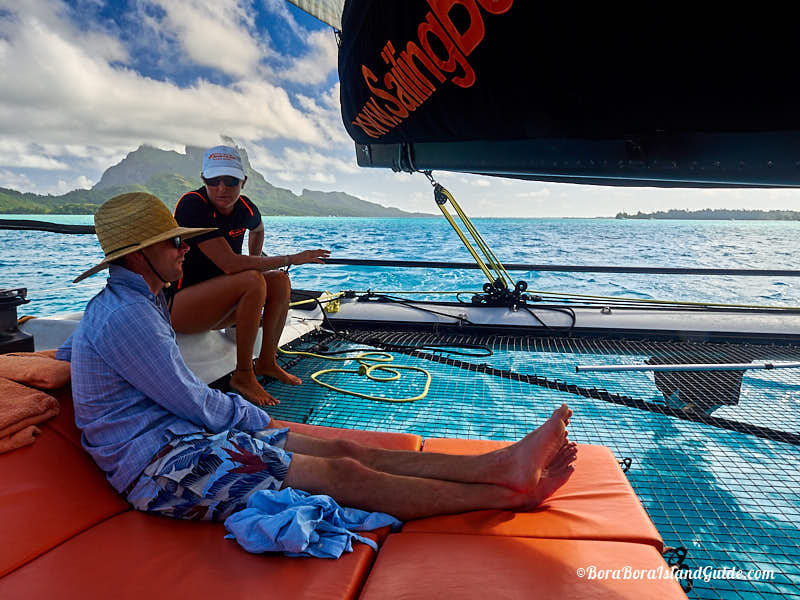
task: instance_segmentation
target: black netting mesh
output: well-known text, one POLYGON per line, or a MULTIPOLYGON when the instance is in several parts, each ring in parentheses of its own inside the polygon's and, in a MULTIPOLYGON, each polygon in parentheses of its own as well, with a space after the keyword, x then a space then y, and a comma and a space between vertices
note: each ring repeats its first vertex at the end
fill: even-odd
MULTIPOLYGON (((430 391, 424 399, 407 403, 368 401, 311 383, 310 374, 329 368, 356 369, 355 361, 335 364, 321 358, 290 358, 287 369, 305 380, 299 388, 266 381, 265 388, 283 401, 268 411, 276 418, 328 426, 414 433, 425 437, 450 437, 516 440, 541 423, 563 401, 575 410, 569 436, 577 442, 607 445, 618 458, 632 458, 628 477, 667 545, 688 547, 687 564, 693 568, 772 569, 775 577, 771 581, 695 580, 690 598, 800 598, 800 368, 765 370, 689 372, 575 372, 575 365, 782 362, 800 361, 800 347, 786 346, 538 337, 464 336, 392 331, 350 331, 341 336, 316 336, 298 341, 291 349, 337 352, 351 348, 393 351, 394 363, 422 367, 431 373, 430 391)), ((417 396, 425 382, 424 374, 405 371, 397 382, 377 383, 355 373, 327 373, 319 378, 340 388, 388 398, 417 396)))

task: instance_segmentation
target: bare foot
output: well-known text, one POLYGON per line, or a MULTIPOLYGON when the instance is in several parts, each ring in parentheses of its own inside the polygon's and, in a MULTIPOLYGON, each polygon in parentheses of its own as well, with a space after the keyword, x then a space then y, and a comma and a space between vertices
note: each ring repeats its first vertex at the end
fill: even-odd
POLYGON ((543 472, 550 464, 567 441, 566 423, 572 415, 572 411, 565 403, 560 408, 556 409, 548 420, 541 426, 510 447, 500 451, 501 462, 506 464, 498 471, 505 480, 497 483, 529 495, 535 493, 543 472))
POLYGON ((256 362, 254 366, 255 374, 274 378, 283 383, 290 385, 298 386, 302 384, 302 380, 298 377, 289 373, 276 364, 263 364, 256 362))
POLYGON ((546 467, 544 471, 557 471, 563 467, 571 464, 576 460, 578 451, 577 444, 578 443, 566 441, 559 450, 556 455, 546 467))
POLYGON ((537 486, 524 502, 520 510, 532 510, 538 507, 549 497, 565 484, 574 471, 573 464, 577 457, 577 445, 573 442, 565 442, 551 462, 542 472, 537 486))
POLYGON ((542 474, 539 482, 533 493, 529 496, 529 500, 522 506, 520 510, 525 511, 529 511, 538 507, 549 497, 565 484, 574 471, 574 466, 570 464, 556 470, 545 469, 542 474))
POLYGON ((278 400, 264 390, 258 382, 253 371, 249 369, 236 369, 230 379, 230 387, 250 402, 259 406, 275 405, 280 404, 278 400))

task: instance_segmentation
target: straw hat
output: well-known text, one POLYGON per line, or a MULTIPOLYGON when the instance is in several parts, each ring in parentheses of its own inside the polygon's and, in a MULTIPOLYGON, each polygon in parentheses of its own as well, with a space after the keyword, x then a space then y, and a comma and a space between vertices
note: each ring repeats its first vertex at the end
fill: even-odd
POLYGON ((177 236, 186 239, 215 230, 217 228, 194 228, 180 227, 170 212, 160 199, 153 195, 141 192, 135 192, 117 196, 107 201, 99 207, 94 217, 96 234, 106 258, 97 265, 78 276, 72 283, 76 283, 108 266, 112 261, 151 245, 177 236))

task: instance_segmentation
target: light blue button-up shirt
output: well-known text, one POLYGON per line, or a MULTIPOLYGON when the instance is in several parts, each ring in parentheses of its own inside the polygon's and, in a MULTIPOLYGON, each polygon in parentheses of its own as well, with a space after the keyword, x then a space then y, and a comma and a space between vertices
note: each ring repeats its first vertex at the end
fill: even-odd
POLYGON ((236 394, 211 389, 189 370, 179 352, 163 293, 154 296, 141 276, 121 266, 112 265, 106 287, 89 302, 78 328, 58 351, 57 358, 71 360, 72 387, 76 424, 82 432, 82 444, 118 491, 123 491, 136 479, 158 451, 174 436, 207 431, 215 433, 230 429, 254 431, 269 427, 270 416, 236 394))

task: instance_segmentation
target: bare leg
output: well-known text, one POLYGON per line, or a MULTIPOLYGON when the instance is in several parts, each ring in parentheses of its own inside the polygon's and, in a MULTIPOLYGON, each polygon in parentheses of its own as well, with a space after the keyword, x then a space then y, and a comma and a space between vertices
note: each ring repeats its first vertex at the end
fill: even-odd
POLYGON ((236 324, 237 367, 231 378, 231 386, 249 400, 259 405, 278 404, 277 400, 265 391, 257 381, 252 366, 252 352, 260 323, 260 316, 266 293, 263 277, 260 272, 251 270, 228 275, 222 275, 186 288, 175 295, 171 315, 172 325, 176 332, 192 334, 236 324))
MULTIPOLYGON (((506 448, 480 455, 456 455, 386 450, 366 446, 343 440, 327 440, 289 432, 285 449, 299 454, 336 459, 340 458, 353 459, 371 470, 398 475, 474 484, 478 483, 502 486, 530 495, 536 489, 543 474, 564 447, 576 448, 567 444, 565 425, 573 412, 565 405, 561 405, 544 424, 518 442, 506 448)), ((575 459, 573 452, 567 465, 575 459)))
POLYGON ((389 474, 373 470, 350 458, 326 458, 295 454, 283 485, 302 489, 313 494, 328 494, 343 505, 370 511, 379 511, 391 514, 402 520, 407 520, 429 516, 489 508, 510 509, 522 506, 529 500, 525 495, 505 487, 485 484, 471 484, 389 474))
POLYGON ((264 306, 262 343, 260 353, 255 365, 256 374, 273 377, 284 383, 291 385, 300 385, 302 380, 282 369, 276 362, 276 352, 279 341, 286 319, 291 291, 291 283, 287 274, 283 271, 267 271, 263 273, 266 286, 266 302, 264 306))

